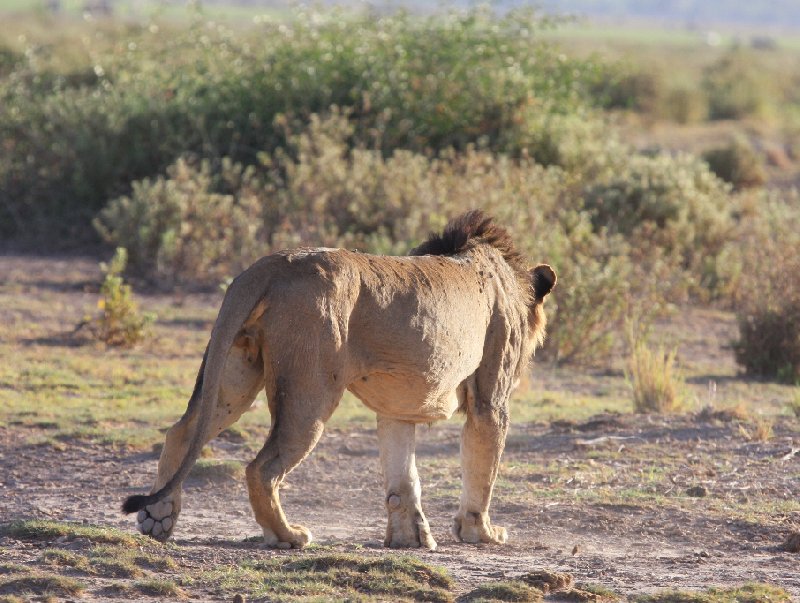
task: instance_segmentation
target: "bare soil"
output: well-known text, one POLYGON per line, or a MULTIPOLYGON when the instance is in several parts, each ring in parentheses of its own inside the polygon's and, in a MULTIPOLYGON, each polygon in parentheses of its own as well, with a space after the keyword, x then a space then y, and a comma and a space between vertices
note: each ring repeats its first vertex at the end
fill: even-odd
MULTIPOLYGON (((462 593, 490 579, 509 578, 540 569, 571 573, 578 583, 602 584, 623 597, 666 588, 696 589, 754 581, 783 587, 800 601, 800 557, 782 546, 800 524, 800 425, 788 415, 775 421, 771 438, 760 442, 744 436, 750 428, 729 414, 704 412, 677 416, 601 415, 587 421, 513 424, 492 508, 493 523, 508 527, 510 538, 507 547, 456 544, 448 531, 459 500, 458 425, 449 423, 418 427, 418 462, 423 483, 423 505, 440 548, 435 552, 414 552, 421 560, 445 567, 455 578, 462 593)), ((0 424, 0 523, 23 519, 70 520, 134 530, 133 520, 118 513, 119 504, 127 495, 147 491, 156 472, 157 454, 79 440, 60 446, 30 444, 33 428, 0 424)), ((319 543, 343 550, 381 553, 385 519, 375 428, 329 429, 314 452, 290 476, 281 496, 288 518, 309 527, 319 543)), ((214 481, 191 479, 186 483, 183 510, 175 532, 176 554, 197 567, 261 556, 304 554, 264 550, 248 538, 258 534, 242 480, 221 479, 214 481)), ((84 283, 92 281, 95 263, 70 261, 59 267, 37 258, 0 258, 0 280, 25 273, 24 294, 56 289, 60 296, 86 296, 84 283)), ((36 559, 45 545, 0 537, 0 563, 23 563, 36 559)), ((253 453, 233 437, 214 442, 214 458, 249 461, 253 453)), ((106 591, 89 589, 82 600, 105 600, 116 597, 106 591)), ((191 596, 206 600, 207 595, 189 590, 191 596)), ((707 354, 730 354, 716 347, 707 354)))

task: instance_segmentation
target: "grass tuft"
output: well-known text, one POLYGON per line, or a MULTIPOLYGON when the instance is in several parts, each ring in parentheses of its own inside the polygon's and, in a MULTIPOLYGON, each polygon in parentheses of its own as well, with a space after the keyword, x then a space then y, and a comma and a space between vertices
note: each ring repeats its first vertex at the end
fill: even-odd
POLYGON ((497 601, 520 602, 537 602, 543 600, 543 595, 541 590, 534 588, 519 580, 510 580, 508 581, 496 581, 483 584, 473 590, 465 596, 463 600, 472 603, 497 601))
POLYGON ((144 538, 127 534, 117 529, 66 522, 61 522, 46 520, 21 520, 0 526, 0 535, 8 536, 19 540, 44 541, 62 538, 69 540, 73 540, 77 538, 84 538, 97 543, 111 543, 134 546, 147 542, 144 538))
POLYGON ((756 583, 748 583, 738 587, 722 588, 711 588, 704 592, 670 591, 640 596, 633 599, 634 603, 789 603, 793 600, 786 590, 772 585, 756 583))
POLYGON ((452 592, 455 582, 444 570, 424 563, 414 558, 402 556, 370 557, 335 553, 298 558, 275 558, 246 561, 235 567, 221 568, 206 574, 202 579, 229 594, 245 593, 254 598, 267 597, 281 600, 284 596, 294 601, 300 598, 347 599, 360 599, 365 595, 396 601, 412 600, 448 603, 454 600, 452 592))
POLYGON ((165 579, 146 579, 135 582, 131 587, 143 595, 156 597, 183 598, 186 596, 183 590, 173 581, 165 579))
POLYGON ((636 412, 644 413, 649 412, 666 413, 675 412, 681 409, 683 404, 678 392, 678 385, 674 370, 676 350, 666 353, 662 347, 655 352, 643 342, 636 342, 628 362, 628 380, 632 390, 634 407, 636 412))
POLYGON ((88 574, 94 573, 86 557, 73 552, 57 549, 47 549, 42 554, 41 559, 45 564, 65 567, 69 567, 88 574))
POLYGON ((20 576, 14 575, 4 579, 0 579, 0 595, 19 595, 58 596, 66 597, 79 595, 86 587, 75 579, 44 573, 20 576))
POLYGON ((215 482, 241 479, 244 475, 244 468, 241 462, 234 460, 221 461, 209 459, 199 459, 190 472, 189 477, 201 480, 215 482))

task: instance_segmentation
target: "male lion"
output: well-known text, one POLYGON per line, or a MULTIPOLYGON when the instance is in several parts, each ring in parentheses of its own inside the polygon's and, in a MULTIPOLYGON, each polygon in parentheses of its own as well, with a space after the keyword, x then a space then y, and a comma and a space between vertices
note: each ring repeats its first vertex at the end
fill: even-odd
POLYGON ((437 547, 421 507, 421 487, 415 464, 415 425, 451 417, 458 409, 466 414, 461 443, 463 491, 453 527, 454 537, 465 542, 505 543, 507 530, 491 525, 488 510, 508 427, 508 402, 512 391, 545 331, 544 299, 556 283, 556 273, 546 264, 529 270, 506 231, 477 209, 459 216, 406 257, 375 256, 338 249, 304 249, 280 252, 260 259, 235 279, 225 295, 185 414, 168 432, 151 495, 130 496, 122 506, 124 513, 138 512, 138 530, 162 541, 171 535, 181 507, 181 485, 207 442, 236 421, 251 404, 258 391, 265 387, 272 423, 269 438, 246 470, 250 501, 268 546, 301 548, 313 539, 306 527, 288 523, 279 501, 279 486, 285 476, 311 452, 346 388, 377 414, 377 426, 388 513, 386 547, 437 547))

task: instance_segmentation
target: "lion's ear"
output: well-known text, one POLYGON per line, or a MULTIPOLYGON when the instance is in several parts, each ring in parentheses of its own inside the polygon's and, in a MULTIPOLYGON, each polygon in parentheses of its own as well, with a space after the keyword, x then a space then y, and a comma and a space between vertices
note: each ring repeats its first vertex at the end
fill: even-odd
POLYGON ((542 264, 537 266, 530 271, 533 286, 535 301, 541 302, 547 294, 549 294, 555 286, 557 281, 557 276, 553 269, 548 264, 542 264))

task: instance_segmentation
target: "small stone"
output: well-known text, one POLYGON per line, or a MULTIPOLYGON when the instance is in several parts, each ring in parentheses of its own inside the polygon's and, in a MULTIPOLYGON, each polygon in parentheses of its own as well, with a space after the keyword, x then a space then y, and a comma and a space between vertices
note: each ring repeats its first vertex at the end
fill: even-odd
POLYGON ((686 494, 691 497, 705 497, 709 494, 706 488, 702 486, 694 486, 686 489, 686 494))
POLYGON ((150 517, 148 517, 141 525, 141 529, 142 533, 148 533, 152 530, 155 523, 155 521, 150 517))
POLYGON ((140 524, 144 522, 147 518, 147 512, 143 509, 138 512, 137 517, 137 522, 140 524))
POLYGON ((800 553, 800 532, 791 532, 787 538, 782 547, 784 551, 794 553, 800 553))
POLYGON ((167 532, 172 528, 173 522, 171 518, 167 517, 162 520, 162 526, 164 531, 167 532))

